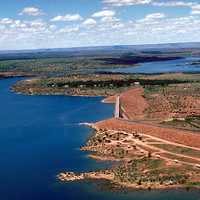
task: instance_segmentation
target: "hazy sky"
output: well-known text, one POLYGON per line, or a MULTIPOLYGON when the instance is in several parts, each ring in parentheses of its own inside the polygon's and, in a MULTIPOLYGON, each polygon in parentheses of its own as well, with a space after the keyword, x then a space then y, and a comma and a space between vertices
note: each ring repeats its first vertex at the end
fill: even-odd
POLYGON ((115 45, 126 44, 137 44, 179 42, 183 42, 200 41, 200 0, 110 0, 8 0, 4 1, 0 1, 0 50, 11 49, 53 48, 83 46, 115 45))

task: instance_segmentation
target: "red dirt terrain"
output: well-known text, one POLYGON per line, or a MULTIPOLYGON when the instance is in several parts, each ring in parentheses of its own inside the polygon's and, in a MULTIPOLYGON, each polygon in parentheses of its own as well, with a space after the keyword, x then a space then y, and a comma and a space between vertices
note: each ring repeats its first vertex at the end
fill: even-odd
POLYGON ((175 117, 176 118, 184 118, 188 116, 199 116, 200 114, 200 100, 195 98, 191 96, 187 96, 169 95, 167 96, 159 95, 149 100, 149 104, 151 105, 147 111, 147 115, 152 118, 158 118, 163 119, 175 117))
POLYGON ((105 103, 109 103, 107 104, 111 103, 109 104, 115 104, 116 100, 116 99, 118 95, 113 95, 115 96, 110 96, 104 99, 103 102, 105 103))
POLYGON ((158 92, 154 92, 150 94, 146 94, 145 96, 150 106, 149 107, 145 112, 148 117, 152 119, 159 119, 163 120, 169 118, 184 118, 194 116, 200 116, 200 90, 199 85, 191 84, 182 84, 178 85, 174 85, 165 87, 161 89, 158 89, 158 92))
MULTIPOLYGON (((195 116, 200 116, 200 99, 198 95, 198 91, 192 91, 191 86, 187 85, 183 85, 176 87, 167 88, 163 91, 160 91, 156 93, 148 94, 144 93, 144 89, 142 87, 134 88, 124 92, 119 95, 120 99, 120 116, 125 119, 134 120, 152 120, 163 121, 172 118, 183 118, 195 116)), ((116 98, 117 94, 116 96, 112 96, 105 99, 105 102, 112 103, 116 98)))
POLYGON ((155 137, 175 143, 197 148, 200 148, 200 135, 191 131, 182 130, 174 128, 163 127, 163 126, 159 124, 159 121, 153 121, 152 118, 147 119, 146 111, 150 112, 152 109, 152 115, 156 116, 156 114, 161 113, 162 117, 183 117, 187 116, 200 115, 200 100, 192 96, 184 95, 168 95, 164 96, 159 94, 154 94, 153 99, 147 101, 144 97, 144 89, 140 87, 128 90, 120 95, 120 112, 121 118, 115 120, 115 118, 99 122, 94 125, 96 129, 109 130, 125 131, 130 132, 135 132, 155 137), (151 122, 146 123, 143 121, 147 120, 151 122))
POLYGON ((123 117, 129 119, 135 120, 139 120, 144 118, 144 112, 148 107, 149 106, 147 101, 146 100, 143 96, 144 92, 144 90, 141 86, 140 88, 137 88, 131 89, 125 92, 120 95, 120 112, 123 117))
POLYGON ((186 131, 175 129, 160 127, 155 125, 145 124, 137 122, 129 122, 129 121, 112 118, 112 119, 107 120, 99 122, 98 122, 93 126, 98 130, 113 130, 131 132, 135 132, 156 137, 161 139, 180 144, 192 147, 199 148, 200 148, 200 135, 187 131, 186 131))

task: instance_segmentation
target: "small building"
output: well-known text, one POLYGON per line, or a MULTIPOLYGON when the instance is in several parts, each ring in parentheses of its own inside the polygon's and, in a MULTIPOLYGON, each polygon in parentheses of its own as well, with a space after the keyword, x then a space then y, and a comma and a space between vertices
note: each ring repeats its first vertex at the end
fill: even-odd
POLYGON ((134 82, 134 85, 139 86, 140 84, 140 82, 134 82))

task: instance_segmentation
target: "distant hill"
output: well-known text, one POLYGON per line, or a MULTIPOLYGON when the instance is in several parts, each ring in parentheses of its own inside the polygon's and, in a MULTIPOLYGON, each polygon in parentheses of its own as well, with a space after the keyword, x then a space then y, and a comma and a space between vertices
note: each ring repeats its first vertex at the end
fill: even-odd
POLYGON ((45 58, 61 57, 78 56, 88 56, 109 55, 126 53, 133 52, 131 53, 138 52, 160 52, 164 51, 167 52, 185 50, 189 50, 196 49, 200 50, 200 43, 196 42, 196 43, 192 42, 194 43, 178 43, 158 44, 136 45, 122 45, 108 46, 86 47, 64 48, 45 49, 25 50, 18 50, 0 51, 0 60, 13 59, 24 59, 45 58))

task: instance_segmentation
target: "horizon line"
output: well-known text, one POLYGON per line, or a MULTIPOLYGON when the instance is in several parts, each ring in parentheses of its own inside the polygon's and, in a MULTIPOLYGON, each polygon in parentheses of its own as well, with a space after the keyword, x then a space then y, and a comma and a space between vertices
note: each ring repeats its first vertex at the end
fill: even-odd
POLYGON ((121 44, 105 45, 99 45, 95 46, 97 45, 85 46, 80 46, 64 47, 57 47, 41 48, 35 48, 19 49, 9 49, 1 50, 0 48, 0 54, 1 52, 22 51, 30 51, 41 50, 45 50, 62 49, 71 49, 86 48, 90 48, 107 47, 124 46, 143 46, 160 45, 168 45, 172 44, 170 45, 179 44, 191 44, 200 43, 200 41, 194 41, 192 42, 173 42, 165 43, 167 42, 155 43, 149 43, 133 44, 121 44))

